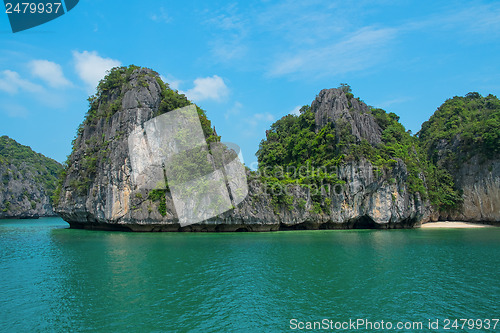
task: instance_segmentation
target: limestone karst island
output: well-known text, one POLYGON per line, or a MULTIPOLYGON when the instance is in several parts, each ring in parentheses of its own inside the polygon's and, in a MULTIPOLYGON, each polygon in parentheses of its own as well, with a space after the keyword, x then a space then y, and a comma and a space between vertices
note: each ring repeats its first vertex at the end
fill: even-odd
MULTIPOLYGON (((0 218, 28 218, 59 215, 74 228, 132 231, 264 231, 318 229, 375 229, 416 228, 427 222, 445 220, 498 224, 500 220, 500 101, 494 95, 482 96, 475 92, 446 100, 415 135, 406 131, 396 114, 365 104, 345 83, 336 88, 321 90, 311 103, 302 107, 299 115, 287 115, 272 124, 256 153, 259 163, 258 170, 245 169, 248 192, 244 200, 222 213, 195 224, 181 227, 168 182, 161 188, 139 189, 133 181, 128 139, 132 131, 156 117, 192 104, 184 95, 170 88, 155 71, 135 66, 113 68, 97 86, 97 93, 89 98, 89 109, 75 136, 72 152, 63 166, 4 136, 0 141, 0 173, 2 177, 0 218)), ((206 145, 223 141, 208 118, 210 113, 196 107, 206 145)), ((214 164, 213 151, 207 150, 206 161, 214 164)))

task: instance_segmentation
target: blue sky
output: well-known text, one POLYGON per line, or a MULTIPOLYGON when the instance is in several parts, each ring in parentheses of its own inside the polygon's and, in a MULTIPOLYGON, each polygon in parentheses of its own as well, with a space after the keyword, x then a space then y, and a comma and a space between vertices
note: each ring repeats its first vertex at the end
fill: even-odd
POLYGON ((106 70, 114 66, 133 64, 152 68, 161 74, 171 86, 183 92, 204 109, 224 141, 234 142, 242 148, 246 164, 252 166, 259 143, 272 122, 312 101, 321 89, 335 87, 344 82, 351 84, 354 94, 369 104, 400 115, 402 124, 414 133, 446 99, 472 91, 500 96, 500 1, 407 1, 403 0, 357 1, 251 1, 245 2, 215 1, 124 1, 82 0, 73 10, 53 21, 26 31, 12 34, 6 14, 0 12, 0 135, 6 135, 62 163, 70 152, 70 143, 87 110, 87 99, 106 70))

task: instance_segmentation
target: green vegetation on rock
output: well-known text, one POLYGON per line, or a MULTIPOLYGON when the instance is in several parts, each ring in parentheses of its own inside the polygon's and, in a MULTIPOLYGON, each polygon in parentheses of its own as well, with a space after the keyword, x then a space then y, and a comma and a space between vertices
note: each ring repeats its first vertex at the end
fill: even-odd
POLYGON ((30 209, 34 211, 37 207, 37 203, 45 202, 51 204, 50 199, 57 185, 57 177, 62 168, 61 164, 39 153, 34 152, 30 147, 19 144, 14 140, 6 136, 0 136, 0 175, 1 179, 0 188, 0 197, 3 198, 0 202, 0 210, 4 213, 11 212, 13 217, 17 214, 23 214, 30 209))
MULTIPOLYGON (((168 84, 163 82, 158 73, 152 70, 142 71, 142 67, 131 65, 127 67, 116 67, 110 70, 108 73, 99 83, 96 90, 96 94, 88 97, 89 108, 84 121, 80 126, 78 130, 78 135, 82 131, 85 125, 94 126, 98 120, 104 118, 108 121, 122 106, 122 101, 125 93, 129 90, 133 88, 131 79, 135 72, 138 75, 136 81, 138 86, 149 89, 151 82, 156 82, 160 86, 161 92, 161 99, 159 107, 153 116, 157 116, 170 111, 192 104, 183 93, 182 95, 176 90, 171 89, 168 84), (146 79, 147 75, 155 81, 147 80, 146 79)), ((205 111, 197 106, 197 109, 205 136, 209 138, 214 135, 211 126, 211 122, 207 119, 205 111)))
MULTIPOLYGON (((61 164, 39 153, 34 152, 30 147, 19 144, 14 140, 6 136, 0 136, 0 164, 6 165, 10 164, 15 166, 25 176, 29 171, 33 176, 34 181, 42 185, 42 186, 50 196, 55 189, 57 182, 56 182, 58 174, 62 168, 61 164)), ((18 177, 7 170, 2 176, 2 182, 5 186, 8 182, 9 178, 18 177)))
MULTIPOLYGON (((155 84, 159 85, 161 99, 159 107, 153 116, 156 116, 192 104, 184 95, 175 90, 170 89, 169 85, 163 82, 157 72, 133 65, 126 67, 116 67, 110 70, 97 86, 96 94, 89 97, 89 107, 84 120, 80 126, 72 143, 74 153, 76 148, 81 146, 81 142, 85 129, 91 129, 97 126, 98 122, 104 119, 107 123, 115 113, 122 109, 122 103, 125 93, 132 88, 134 83, 137 88, 150 89, 150 85, 155 84), (132 79, 135 74, 135 80, 132 79)), ((79 195, 85 195, 90 187, 99 164, 105 160, 110 148, 111 140, 121 139, 121 135, 116 136, 112 139, 106 141, 104 133, 102 137, 93 136, 85 142, 86 149, 80 162, 79 171, 79 177, 72 179, 69 185, 76 190, 79 195)), ((220 141, 220 137, 216 135, 206 115, 205 111, 197 106, 197 110, 207 143, 220 141)), ((71 158, 67 159, 65 170, 71 167, 71 158)), ((62 181, 56 192, 56 196, 60 196, 62 181)), ((61 178, 65 177, 64 173, 61 178)))
POLYGON ((167 190, 165 189, 155 189, 150 191, 147 198, 153 202, 159 202, 158 207, 158 212, 163 216, 165 216, 167 212, 166 207, 166 197, 167 190))
MULTIPOLYGON (((111 69, 98 85, 95 94, 88 99, 89 107, 84 120, 79 127, 72 143, 72 153, 68 158, 57 189, 53 198, 57 205, 62 193, 63 186, 68 186, 80 197, 95 195, 97 191, 89 192, 96 179, 96 175, 110 162, 109 157, 112 151, 120 149, 129 131, 124 127, 111 131, 111 127, 120 122, 119 117, 114 115, 118 112, 124 112, 129 108, 148 109, 152 111, 147 117, 154 117, 193 104, 184 95, 175 90, 171 89, 167 83, 163 82, 158 73, 150 69, 132 65, 127 67, 118 67, 111 69)), ((204 110, 196 106, 199 119, 207 143, 220 141, 204 110)), ((166 192, 158 190, 152 193, 154 198, 160 201, 158 210, 162 215, 166 214, 165 198, 161 199, 156 198, 157 194, 166 192)))
MULTIPOLYGON (((271 201, 276 211, 281 205, 291 210, 295 200, 285 189, 294 185, 315 189, 314 193, 320 193, 321 186, 328 190, 328 186, 343 183, 335 173, 335 168, 344 158, 341 148, 343 144, 336 135, 336 129, 332 126, 326 126, 317 133, 315 131, 315 121, 314 115, 309 106, 305 105, 300 110, 300 116, 287 115, 271 125, 271 129, 266 132, 266 139, 261 141, 257 154, 259 165, 260 179, 264 184, 267 190, 271 195, 271 201)), ((313 195, 312 199, 317 203, 316 211, 320 212, 324 203, 321 195, 313 195)))
MULTIPOLYGON (((393 113, 387 113, 381 109, 371 109, 371 113, 382 130, 381 144, 371 145, 366 139, 359 140, 353 135, 351 125, 346 119, 342 118, 328 122, 324 127, 318 128, 315 122, 315 116, 310 106, 306 105, 300 109, 300 116, 288 115, 275 122, 266 133, 266 139, 261 141, 257 155, 259 163, 259 170, 263 175, 262 179, 271 187, 275 187, 277 182, 283 183, 314 184, 318 186, 342 183, 335 172, 341 163, 363 159, 368 159, 376 168, 377 172, 389 171, 398 164, 396 159, 401 159, 407 166, 409 173, 409 189, 413 192, 419 192, 425 198, 427 194, 421 175, 423 171, 420 165, 416 139, 410 135, 398 121, 399 117, 393 113), (290 170, 303 170, 307 172, 294 173, 286 172, 290 170)), ((349 86, 344 84, 339 87, 347 96, 349 103, 354 97, 349 86)), ((317 206, 312 209, 318 212, 321 207, 317 206)))
MULTIPOLYGON (((271 125, 256 154, 259 162, 259 171, 248 173, 258 181, 250 187, 256 192, 249 194, 251 205, 265 210, 271 207, 271 214, 256 214, 272 220, 278 215, 285 221, 299 209, 305 222, 317 219, 313 214, 325 214, 317 220, 344 219, 343 223, 367 223, 382 216, 395 225, 411 226, 425 214, 438 211, 447 212, 459 209, 462 202, 462 190, 455 185, 454 171, 460 164, 479 154, 483 161, 498 155, 500 147, 500 103, 494 95, 483 97, 476 93, 447 100, 423 126, 417 136, 404 128, 396 114, 368 106, 359 98, 355 97, 349 85, 343 83, 336 89, 323 89, 311 104, 301 107, 299 115, 286 115, 271 125)), ((89 110, 73 142, 73 151, 62 174, 67 192, 62 194, 63 182, 54 194, 59 198, 70 198, 63 206, 67 207, 75 200, 110 200, 106 189, 109 181, 116 193, 126 192, 134 198, 132 211, 143 205, 150 213, 155 209, 163 216, 169 216, 168 187, 139 193, 131 186, 124 190, 119 187, 128 182, 127 135, 137 125, 154 117, 191 104, 185 96, 172 89, 152 70, 135 66, 113 68, 99 84, 95 95, 89 98, 89 110)), ((191 150, 178 156, 179 160, 168 166, 178 175, 177 179, 170 179, 171 184, 183 183, 211 172, 213 161, 206 158, 209 151, 215 158, 216 150, 213 145, 207 150, 191 150)), ((196 108, 207 143, 220 141, 204 110, 196 108)))
POLYGON ((483 97, 478 92, 472 92, 463 97, 455 97, 448 100, 438 108, 428 121, 424 122, 418 136, 424 149, 434 163, 438 162, 449 167, 456 167, 478 153, 487 158, 492 158, 500 153, 500 101, 494 94, 483 97), (438 156, 439 148, 444 148, 445 156, 438 156))

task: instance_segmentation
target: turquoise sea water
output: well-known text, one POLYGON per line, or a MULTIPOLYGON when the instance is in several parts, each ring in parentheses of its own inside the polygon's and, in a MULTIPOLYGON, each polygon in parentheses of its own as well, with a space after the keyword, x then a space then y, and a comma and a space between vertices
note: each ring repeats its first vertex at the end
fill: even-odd
MULTIPOLYGON (((291 323, 320 321, 326 319, 341 322, 358 319, 374 322, 423 322, 423 331, 464 332, 487 332, 500 331, 500 322, 494 330, 443 330, 444 319, 494 319, 500 316, 500 228, 468 229, 305 231, 262 233, 132 233, 71 230, 60 218, 45 218, 37 220, 0 220, 0 332, 86 332, 292 332, 291 323), (440 320, 438 329, 427 329, 429 319, 440 320)), ((365 327, 357 331, 373 331, 365 327)))

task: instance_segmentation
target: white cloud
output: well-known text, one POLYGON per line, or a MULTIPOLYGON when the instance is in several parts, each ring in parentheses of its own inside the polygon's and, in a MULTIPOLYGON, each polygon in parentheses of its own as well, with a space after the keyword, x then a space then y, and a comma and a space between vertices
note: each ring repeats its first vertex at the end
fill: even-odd
POLYGON ((290 110, 290 114, 298 116, 300 115, 300 110, 302 106, 299 105, 297 106, 291 111, 290 110))
POLYGON ((96 51, 90 51, 92 52, 85 51, 81 52, 73 51, 73 56, 75 63, 75 69, 79 77, 84 81, 87 86, 87 88, 90 92, 94 90, 99 82, 105 75, 107 70, 121 65, 120 61, 113 59, 100 57, 96 51))
POLYGON ((29 81, 29 80, 22 79, 18 73, 14 71, 9 70, 5 70, 0 73, 0 90, 4 91, 10 94, 15 94, 22 90, 29 92, 39 92, 43 90, 42 87, 29 81))
POLYGON ((215 75, 211 77, 200 78, 194 79, 194 87, 183 93, 191 100, 196 102, 204 100, 209 100, 222 101, 229 94, 229 90, 224 81, 221 77, 215 75))
POLYGON ((61 66, 57 63, 46 60, 34 60, 27 64, 31 71, 32 75, 41 79, 46 82, 52 87, 57 88, 71 85, 70 81, 66 79, 63 73, 61 66))

